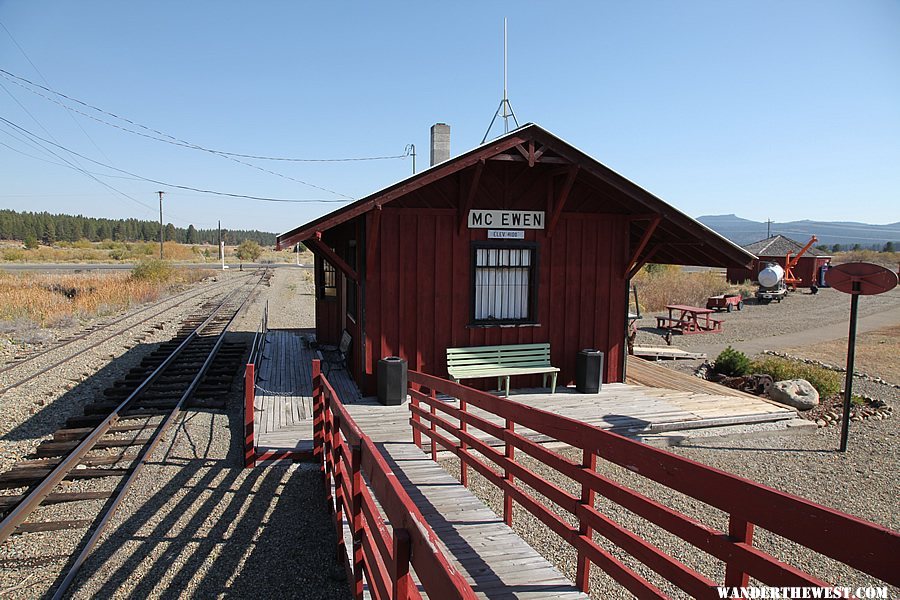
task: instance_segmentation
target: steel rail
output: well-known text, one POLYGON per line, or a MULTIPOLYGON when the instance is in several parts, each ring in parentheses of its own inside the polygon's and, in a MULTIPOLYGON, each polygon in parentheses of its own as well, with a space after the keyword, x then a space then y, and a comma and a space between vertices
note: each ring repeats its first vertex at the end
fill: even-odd
POLYGON ((211 323, 218 313, 240 288, 230 292, 200 325, 195 328, 143 382, 126 398, 47 475, 0 523, 0 544, 6 541, 24 521, 31 512, 40 505, 53 489, 81 460, 94 445, 118 420, 121 413, 147 390, 175 360, 188 345, 211 323))
POLYGON ((228 329, 249 301, 252 294, 252 289, 224 326, 217 340, 200 369, 165 420, 157 429, 151 439, 139 452, 130 474, 120 485, 114 497, 107 507, 105 513, 87 541, 70 569, 52 597, 55 600, 62 598, 89 556, 120 506, 130 488, 146 464, 147 460, 169 428, 181 412, 183 405, 192 397, 214 360, 223 343, 228 329))
MULTIPOLYGON (((186 297, 182 294, 169 298, 165 302, 179 300, 174 304, 158 311, 134 324, 114 332, 82 349, 76 353, 59 360, 18 381, 0 389, 0 395, 10 390, 18 387, 71 360, 86 350, 92 349, 129 330, 139 326, 164 313, 175 308, 183 302, 197 297, 210 290, 204 289, 186 297)), ((21 366, 31 361, 47 354, 61 349, 74 342, 84 340, 91 335, 140 314, 156 306, 152 305, 143 309, 126 315, 100 328, 78 336, 59 345, 28 357, 21 361, 0 368, 0 374, 21 366)), ((219 287, 223 287, 232 282, 223 282, 219 287)))

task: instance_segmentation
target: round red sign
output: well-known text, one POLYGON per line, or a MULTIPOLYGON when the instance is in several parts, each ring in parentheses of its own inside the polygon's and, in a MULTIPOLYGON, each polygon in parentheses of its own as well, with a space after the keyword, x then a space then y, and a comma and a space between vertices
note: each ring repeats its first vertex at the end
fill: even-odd
POLYGON ((898 283, 898 277, 896 273, 884 267, 869 263, 847 263, 832 267, 826 274, 826 284, 840 291, 851 294, 872 295, 883 293, 893 289, 898 283))

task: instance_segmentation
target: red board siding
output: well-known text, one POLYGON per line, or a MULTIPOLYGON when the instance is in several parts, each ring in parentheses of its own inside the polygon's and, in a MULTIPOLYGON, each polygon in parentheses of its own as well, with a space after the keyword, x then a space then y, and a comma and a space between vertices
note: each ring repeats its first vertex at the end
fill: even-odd
MULTIPOLYGON (((624 333, 625 256, 628 245, 627 223, 620 216, 600 214, 563 215, 549 238, 546 231, 527 230, 525 240, 538 242, 538 325, 517 327, 470 327, 471 242, 486 240, 486 230, 464 228, 460 235, 455 209, 383 208, 376 247, 378 270, 366 274, 367 291, 366 334, 371 352, 367 352, 361 384, 367 394, 375 390, 374 374, 379 357, 398 355, 407 359, 411 368, 446 377, 446 347, 550 342, 553 365, 561 367, 560 385, 574 382, 576 357, 579 350, 590 346, 606 352, 604 381, 620 381, 624 333)), ((517 378, 517 387, 540 384, 540 378, 517 378)))

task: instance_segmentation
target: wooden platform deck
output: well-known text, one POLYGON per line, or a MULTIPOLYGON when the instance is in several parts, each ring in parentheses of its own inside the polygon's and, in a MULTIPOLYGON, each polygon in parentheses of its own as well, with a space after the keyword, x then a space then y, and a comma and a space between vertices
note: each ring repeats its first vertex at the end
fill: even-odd
MULTIPOLYGON (((477 593, 483 598, 522 598, 531 600, 587 598, 562 574, 521 539, 499 517, 412 443, 408 405, 383 407, 373 398, 360 398, 358 390, 346 371, 334 371, 329 379, 360 427, 376 443, 401 483, 440 539, 446 555, 465 575, 477 593)), ((684 389, 660 389, 630 384, 608 384, 597 394, 579 394, 572 388, 562 388, 552 395, 545 390, 513 390, 512 400, 535 406, 603 427, 637 435, 683 428, 794 418, 795 412, 739 392, 731 396, 715 385, 717 395, 687 379, 679 382, 684 389)), ((317 356, 295 330, 269 331, 263 355, 257 392, 256 432, 259 447, 269 449, 308 449, 311 445, 311 360, 317 356)), ((630 363, 629 375, 669 382, 671 371, 645 363, 664 372, 644 371, 630 363)), ((540 441, 541 436, 526 429, 521 432, 540 441)), ((483 417, 499 423, 495 416, 481 413, 483 417)))
MULTIPOLYGON (((256 444, 260 451, 310 451, 312 447, 312 391, 311 362, 316 356, 315 351, 309 348, 298 330, 270 330, 267 334, 260 364, 256 393, 254 431, 256 444)), ((346 371, 333 371, 329 379, 346 404, 360 399, 359 391, 352 379, 346 371)))
MULTIPOLYGON (((551 564, 527 544, 492 511, 417 447, 412 443, 408 405, 385 407, 370 398, 347 407, 359 426, 376 444, 400 482, 440 540, 443 553, 464 575, 479 597, 490 598, 541 600, 588 600, 588 596, 582 593, 551 564)), ((350 545, 350 530, 345 521, 345 540, 350 545)))
MULTIPOLYGON (((373 398, 364 398, 346 407, 361 429, 374 440, 402 484, 441 540, 447 556, 465 575, 476 591, 485 598, 586 598, 564 576, 526 544, 499 517, 413 444, 408 405, 384 407, 373 398)), ((562 388, 552 395, 546 390, 515 390, 512 400, 568 416, 602 427, 636 435, 695 427, 766 421, 795 418, 795 411, 770 404, 748 395, 712 395, 691 391, 658 389, 630 384, 608 384, 597 394, 579 394, 572 388, 562 388)), ((503 426, 500 418, 469 406, 470 412, 503 426)), ((493 446, 500 441, 477 429, 469 431, 493 446)), ((537 441, 546 441, 545 436, 525 428, 517 431, 537 441)), ((345 539, 350 543, 350 530, 345 526, 345 539)), ((458 400, 447 398, 449 404, 458 406, 458 400)))

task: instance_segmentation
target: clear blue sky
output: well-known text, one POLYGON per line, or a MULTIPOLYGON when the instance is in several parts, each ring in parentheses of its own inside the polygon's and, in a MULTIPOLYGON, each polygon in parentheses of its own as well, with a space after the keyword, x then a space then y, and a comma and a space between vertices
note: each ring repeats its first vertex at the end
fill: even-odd
MULTIPOLYGON (((719 2, 269 2, 0 2, 0 69, 191 143, 228 152, 286 157, 317 158, 399 155, 410 142, 417 147, 419 169, 428 165, 428 127, 439 120, 451 124, 453 155, 478 145, 500 100, 502 88, 502 18, 509 17, 509 97, 520 123, 536 122, 692 216, 729 213, 756 220, 826 219, 884 223, 900 221, 900 1, 719 2)), ((209 228, 220 218, 224 227, 283 231, 336 208, 339 204, 281 204, 205 195, 108 175, 115 172, 40 142, 146 206, 125 198, 83 174, 45 161, 61 162, 7 124, 0 121, 0 205, 14 209, 156 219, 156 190, 165 190, 166 221, 209 228)), ((0 77, 0 116, 35 134, 108 165, 163 182, 232 193, 279 198, 341 200, 346 198, 200 151, 169 145, 120 131, 64 109, 0 77)), ((357 199, 410 174, 410 159, 347 163, 247 162, 357 199)), ((96 116, 111 119, 80 105, 68 104, 96 116)))

